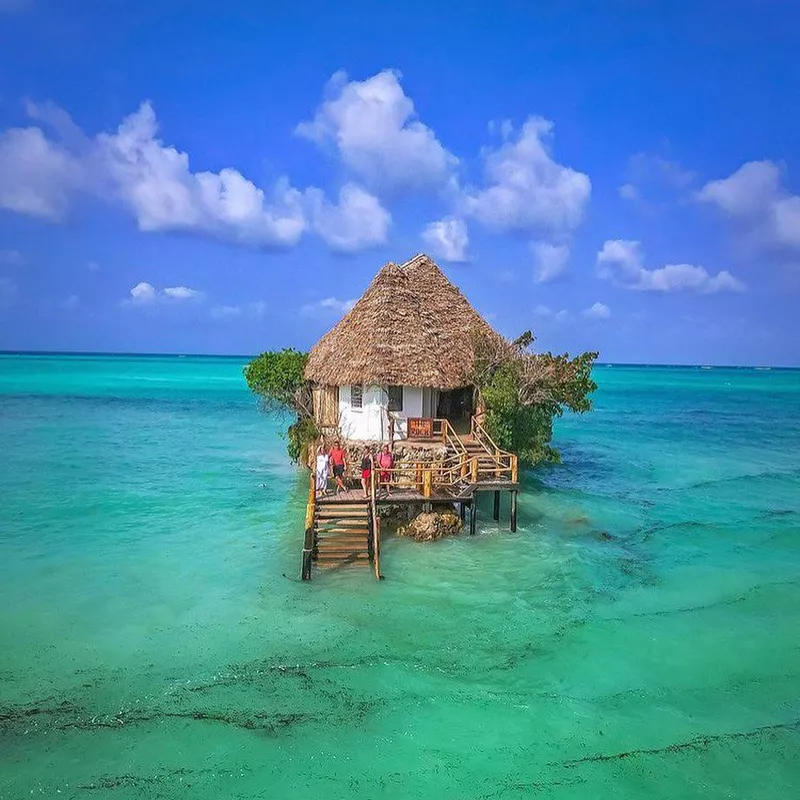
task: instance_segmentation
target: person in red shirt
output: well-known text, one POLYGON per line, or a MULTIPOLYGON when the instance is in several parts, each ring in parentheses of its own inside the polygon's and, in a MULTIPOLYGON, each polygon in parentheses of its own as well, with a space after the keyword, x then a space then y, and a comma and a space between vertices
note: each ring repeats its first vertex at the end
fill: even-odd
POLYGON ((334 442, 329 454, 333 475, 337 489, 337 494, 340 492, 346 492, 347 488, 344 482, 344 477, 347 465, 346 454, 338 440, 334 442))
POLYGON ((391 470, 394 463, 393 456, 390 451, 388 445, 384 445, 382 450, 377 457, 377 462, 380 469, 380 483, 386 485, 386 492, 387 498, 391 496, 390 486, 391 476, 391 470))

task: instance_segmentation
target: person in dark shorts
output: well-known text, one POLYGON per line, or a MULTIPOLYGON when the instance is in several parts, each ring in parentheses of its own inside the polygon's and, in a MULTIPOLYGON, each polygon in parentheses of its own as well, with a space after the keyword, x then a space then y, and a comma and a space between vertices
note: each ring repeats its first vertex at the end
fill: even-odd
POLYGON ((331 463, 334 480, 337 488, 337 494, 341 492, 346 492, 347 488, 344 482, 344 477, 347 465, 346 454, 339 441, 337 439, 331 449, 329 455, 331 463))
POLYGON ((365 446, 361 463, 361 483, 365 499, 369 498, 370 494, 371 478, 373 467, 373 457, 369 448, 365 446))

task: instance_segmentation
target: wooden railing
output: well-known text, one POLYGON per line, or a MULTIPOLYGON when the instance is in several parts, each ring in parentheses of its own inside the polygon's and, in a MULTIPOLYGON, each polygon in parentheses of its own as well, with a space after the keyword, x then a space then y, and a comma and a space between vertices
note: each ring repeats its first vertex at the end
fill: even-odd
POLYGON ((301 577, 303 581, 311 579, 311 570, 313 554, 315 546, 315 536, 314 527, 316 508, 316 496, 315 473, 312 468, 309 478, 309 492, 308 496, 305 523, 304 545, 302 553, 302 562, 301 577))
POLYGON ((483 445, 486 449, 497 453, 504 452, 497 445, 476 416, 472 416, 470 432, 472 437, 483 445))
POLYGON ((376 485, 376 475, 373 463, 373 468, 370 475, 370 509, 372 524, 371 528, 372 542, 373 566, 375 571, 376 579, 381 580, 380 561, 380 547, 381 543, 380 526, 380 518, 377 512, 377 505, 376 498, 377 494, 376 485))

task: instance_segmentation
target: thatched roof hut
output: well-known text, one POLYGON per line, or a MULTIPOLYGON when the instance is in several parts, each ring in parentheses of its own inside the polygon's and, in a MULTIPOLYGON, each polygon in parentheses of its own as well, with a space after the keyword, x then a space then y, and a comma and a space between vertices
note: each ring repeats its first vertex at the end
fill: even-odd
POLYGON ((500 337, 428 256, 420 254, 400 266, 390 262, 381 269, 364 294, 347 314, 311 350, 306 369, 306 378, 320 385, 375 384, 422 386, 445 390, 469 385, 475 346, 478 337, 500 337))
MULTIPOLYGON (((343 393, 319 399, 318 422, 331 425, 335 407, 340 419, 355 408, 359 413, 370 404, 378 407, 375 413, 382 417, 389 411, 399 420, 411 416, 436 416, 441 393, 470 385, 476 345, 481 338, 496 339, 500 337, 427 255, 420 254, 403 264, 388 263, 382 268, 358 302, 312 349, 306 366, 306 377, 319 387, 355 388, 349 398, 343 393), (390 389, 402 399, 393 402, 389 399, 390 389), (375 389, 375 397, 366 397, 371 388, 375 389), (403 386, 407 401, 403 409, 403 386), (415 402, 417 388, 420 402, 415 402)), ((371 435, 365 435, 370 424, 360 417, 351 421, 358 438, 382 438, 373 423, 371 435)))

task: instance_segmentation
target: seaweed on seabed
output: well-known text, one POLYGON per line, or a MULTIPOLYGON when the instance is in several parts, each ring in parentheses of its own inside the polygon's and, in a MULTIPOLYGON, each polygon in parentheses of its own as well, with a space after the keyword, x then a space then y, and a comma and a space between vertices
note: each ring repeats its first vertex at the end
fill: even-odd
POLYGON ((710 746, 718 743, 772 736, 782 732, 796 732, 800 726, 800 718, 790 722, 764 726, 749 730, 718 734, 702 734, 686 742, 673 743, 657 748, 643 748, 609 754, 596 754, 558 762, 551 762, 548 766, 561 766, 567 768, 573 768, 588 763, 608 762, 644 756, 656 756, 668 754, 678 754, 688 751, 707 751, 710 746))

